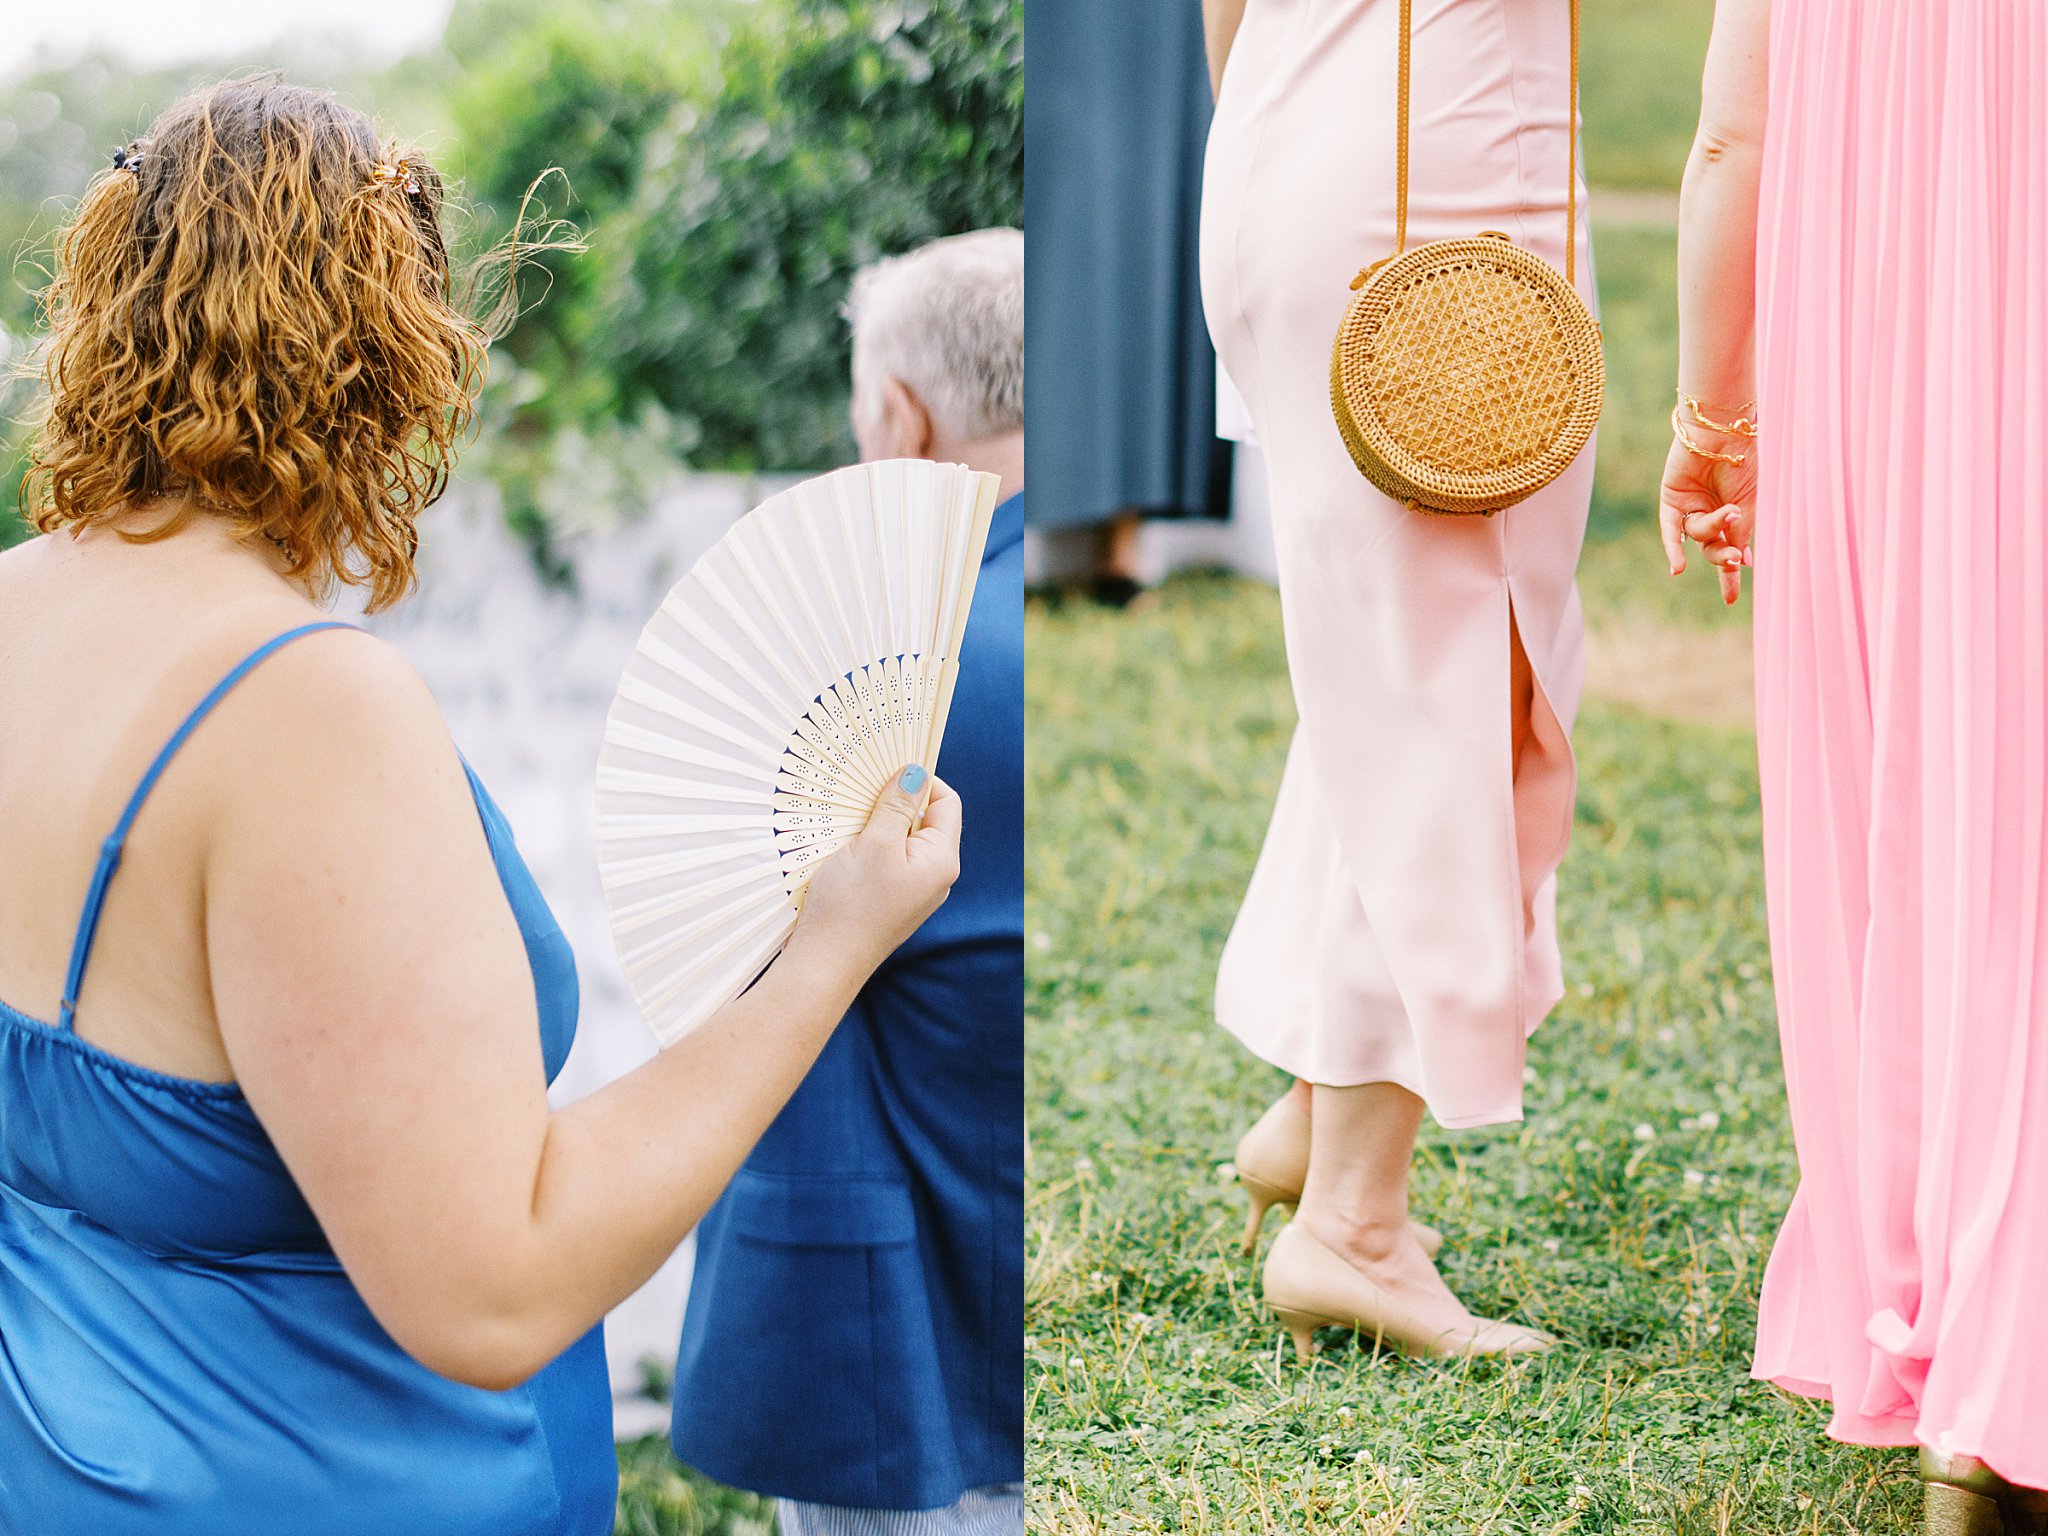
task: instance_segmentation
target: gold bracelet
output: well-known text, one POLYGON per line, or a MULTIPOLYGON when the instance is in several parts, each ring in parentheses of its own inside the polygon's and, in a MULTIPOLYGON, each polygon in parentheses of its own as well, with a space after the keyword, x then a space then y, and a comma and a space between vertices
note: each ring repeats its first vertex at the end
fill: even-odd
POLYGON ((1746 463, 1746 453, 1722 453, 1699 446, 1688 436, 1680 419, 1680 406, 1674 406, 1671 415, 1671 425, 1677 441, 1690 453, 1697 457, 1738 467, 1746 463))
POLYGON ((1754 412, 1757 402, 1753 400, 1737 409, 1738 413, 1732 422, 1725 424, 1716 421, 1706 415, 1699 400, 1680 391, 1679 400, 1682 406, 1690 412, 1694 422, 1700 426, 1726 435, 1753 438, 1758 437, 1758 425, 1753 415, 1744 415, 1743 412, 1754 412))

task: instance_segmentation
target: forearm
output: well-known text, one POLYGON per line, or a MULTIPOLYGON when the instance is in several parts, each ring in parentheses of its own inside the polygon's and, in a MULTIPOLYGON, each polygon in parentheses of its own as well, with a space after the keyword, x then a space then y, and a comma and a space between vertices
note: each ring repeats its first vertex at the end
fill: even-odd
POLYGON ((758 984, 700 1028, 621 1079, 550 1116, 532 1185, 531 1213, 505 1248, 475 1347, 483 1358, 504 1364, 483 1374, 518 1380, 567 1346, 653 1274, 717 1199, 768 1125, 801 1083, 867 976, 867 962, 826 941, 811 945, 802 929, 758 984))
POLYGON ((1694 147, 1681 191, 1678 244, 1679 388, 1702 402, 1722 407, 1738 405, 1754 398, 1754 336, 1756 235, 1761 165, 1761 145, 1709 143, 1704 136, 1694 147))
POLYGON ((1203 0, 1203 13, 1205 45, 1213 90, 1219 91, 1224 68, 1244 13, 1246 0, 1203 0))
POLYGON ((1681 185, 1678 239, 1678 288, 1680 331, 1679 389, 1706 404, 1727 408, 1753 399, 1757 229, 1767 107, 1768 0, 1719 0, 1706 63, 1701 120, 1681 185))

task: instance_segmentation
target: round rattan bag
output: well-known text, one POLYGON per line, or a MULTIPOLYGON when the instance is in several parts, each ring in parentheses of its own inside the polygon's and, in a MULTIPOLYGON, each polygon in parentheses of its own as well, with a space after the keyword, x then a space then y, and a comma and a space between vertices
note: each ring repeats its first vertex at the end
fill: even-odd
POLYGON ((1419 510, 1454 514, 1490 513, 1525 499, 1557 478, 1586 446, 1600 412, 1605 386, 1600 330, 1572 284, 1546 261, 1492 233, 1425 244, 1367 270, 1339 325, 1332 351, 1330 395, 1340 431, 1358 469, 1381 491, 1419 510))
POLYGON ((1529 497, 1555 480, 1585 447, 1600 412, 1605 384, 1600 332, 1576 289, 1579 0, 1570 0, 1570 84, 1564 273, 1495 231, 1407 248, 1412 0, 1400 0, 1397 90, 1397 189, 1395 254, 1360 271, 1333 345, 1330 376, 1333 411, 1350 455, 1366 478, 1388 495, 1422 512, 1489 514, 1529 497))

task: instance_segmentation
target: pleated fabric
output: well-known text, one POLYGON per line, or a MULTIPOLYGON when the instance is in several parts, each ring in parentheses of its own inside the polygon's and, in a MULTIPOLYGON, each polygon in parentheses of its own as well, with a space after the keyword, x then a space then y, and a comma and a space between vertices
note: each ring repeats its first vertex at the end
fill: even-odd
MULTIPOLYGON (((1353 465, 1331 413, 1330 348, 1356 272, 1395 249, 1398 0, 1249 0, 1225 73, 1208 145, 1201 227, 1205 311, 1223 363, 1243 391, 1268 467, 1287 654, 1299 725, 1264 848, 1218 970, 1217 1019, 1259 1057, 1313 1084, 1397 1083, 1422 1097, 1441 1125, 1468 1126, 1520 1119, 1526 1038, 1562 996, 1554 881, 1571 830, 1576 776, 1568 737, 1583 679, 1583 626, 1574 577, 1593 484, 1590 449, 1551 487, 1494 517, 1419 514, 1376 490, 1353 465), (1527 737, 1516 742, 1511 655, 1518 632, 1535 676, 1527 737)), ((1574 239, 1580 288, 1592 297, 1585 224, 1568 226, 1571 91, 1568 0, 1420 0, 1414 5, 1410 244, 1497 229, 1561 268, 1574 239)))
POLYGON ((1767 1267, 1754 1374, 1832 1404, 1837 1439, 1975 1454, 2018 1483, 2048 1487, 2048 913, 2048 528, 2048 12, 2035 0, 1781 0, 1772 23, 1770 109, 1759 240, 1759 389, 1764 435, 1755 577, 1759 735, 1770 924, 1785 1062, 1802 1182, 1767 1267))

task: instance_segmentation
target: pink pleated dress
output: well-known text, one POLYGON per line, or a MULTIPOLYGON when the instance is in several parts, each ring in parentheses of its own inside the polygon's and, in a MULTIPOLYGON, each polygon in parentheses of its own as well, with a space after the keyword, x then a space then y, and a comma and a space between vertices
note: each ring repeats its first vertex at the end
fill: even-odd
MULTIPOLYGON (((1328 402, 1330 346, 1355 273, 1395 248, 1397 0, 1249 0, 1222 85, 1207 153, 1201 235, 1204 306, 1223 363, 1245 396, 1268 467, 1289 668, 1300 718, 1268 836, 1218 970, 1217 1017, 1258 1056, 1313 1084, 1398 1083, 1421 1096, 1442 1125, 1465 1126, 1520 1119, 1526 1038, 1563 994, 1554 914, 1555 874, 1570 835, 1575 781, 1568 734, 1582 685, 1584 635, 1574 577, 1591 497, 1592 450, 1540 495, 1491 518, 1419 514, 1373 489, 1349 459, 1328 402), (1511 697, 1512 625, 1536 675, 1528 730, 1518 753, 1511 697)), ((1500 230, 1562 269, 1568 235, 1569 11, 1567 0, 1416 0, 1414 18, 1409 243, 1500 230)), ((1581 214, 1577 276, 1590 301, 1592 284, 1581 214)))
POLYGON ((1755 573, 1759 738, 1770 925, 1785 1064, 1802 1179, 1764 1279, 1755 1375, 1834 1403, 1830 1432, 1845 1441, 1975 1454, 2018 1483, 2048 1487, 2048 749, 2048 6, 2026 0, 1779 0, 1773 19, 1769 123, 1760 222, 1758 364, 1763 438, 1755 573))

